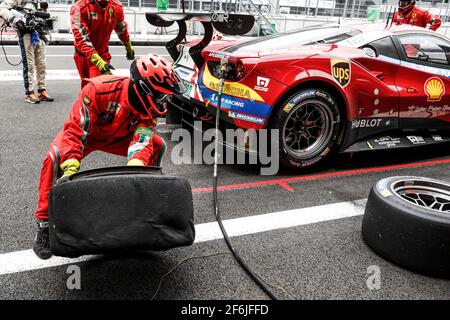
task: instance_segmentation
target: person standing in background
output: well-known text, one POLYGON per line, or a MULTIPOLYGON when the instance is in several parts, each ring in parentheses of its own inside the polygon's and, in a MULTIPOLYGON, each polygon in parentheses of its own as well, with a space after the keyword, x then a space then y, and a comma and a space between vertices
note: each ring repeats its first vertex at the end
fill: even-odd
POLYGON ((419 8, 415 7, 416 0, 399 0, 398 5, 398 12, 396 12, 393 18, 393 22, 397 24, 408 24, 421 27, 426 28, 428 24, 430 25, 429 29, 435 31, 439 28, 441 24, 441 20, 439 16, 432 15, 426 10, 419 8))
POLYGON ((38 2, 22 0, 4 0, 0 5, 0 15, 4 20, 9 22, 17 31, 22 58, 24 86, 26 96, 25 101, 32 104, 36 104, 42 101, 50 102, 54 100, 47 92, 46 87, 46 39, 39 33, 27 27, 24 16, 16 9, 20 7, 32 12, 37 10, 38 2), (35 84, 37 85, 38 91, 38 95, 36 95, 34 90, 35 84), (36 75, 36 84, 35 82, 35 74, 36 75))
POLYGON ((114 69, 110 64, 111 56, 109 52, 109 41, 113 30, 115 31, 126 49, 126 56, 128 60, 134 60, 135 55, 129 35, 127 25, 124 19, 124 14, 122 5, 119 0, 78 0, 72 7, 70 13, 71 25, 74 36, 74 41, 75 53, 74 58, 81 80, 82 89, 87 83, 86 79, 98 76, 102 74, 112 74, 110 70, 114 69))

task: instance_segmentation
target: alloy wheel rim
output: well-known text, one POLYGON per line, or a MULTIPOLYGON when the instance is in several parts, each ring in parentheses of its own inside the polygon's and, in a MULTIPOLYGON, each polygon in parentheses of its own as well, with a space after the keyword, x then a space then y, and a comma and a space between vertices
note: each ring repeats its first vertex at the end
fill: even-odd
POLYGON ((430 209, 442 213, 446 213, 450 214, 450 186, 436 182, 417 180, 405 180, 396 183, 392 186, 392 190, 396 195, 409 202, 417 206, 430 209))
POLYGON ((284 123, 282 131, 282 140, 284 148, 292 155, 299 159, 305 160, 315 157, 323 151, 331 139, 332 135, 332 121, 333 117, 332 113, 327 105, 321 101, 317 100, 308 100, 296 105, 290 113, 284 123))

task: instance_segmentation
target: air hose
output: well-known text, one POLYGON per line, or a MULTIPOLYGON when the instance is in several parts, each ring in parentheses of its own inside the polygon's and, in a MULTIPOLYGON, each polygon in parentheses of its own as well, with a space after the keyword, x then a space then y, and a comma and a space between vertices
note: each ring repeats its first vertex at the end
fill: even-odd
POLYGON ((218 165, 219 123, 221 101, 225 79, 225 71, 228 60, 227 58, 222 58, 220 64, 220 83, 218 95, 218 100, 216 113, 215 126, 214 160, 213 183, 213 198, 214 214, 228 247, 235 259, 244 270, 266 294, 273 300, 277 300, 277 298, 270 289, 249 267, 239 254, 234 248, 230 240, 222 221, 219 208, 218 195, 217 189, 218 183, 218 165))
POLYGON ((15 64, 9 61, 6 51, 4 47, 3 40, 3 33, 6 28, 7 28, 7 24, 5 22, 0 28, 0 41, 5 58, 8 64, 15 67, 16 66, 20 66, 18 65, 22 64, 22 58, 19 63, 15 64))

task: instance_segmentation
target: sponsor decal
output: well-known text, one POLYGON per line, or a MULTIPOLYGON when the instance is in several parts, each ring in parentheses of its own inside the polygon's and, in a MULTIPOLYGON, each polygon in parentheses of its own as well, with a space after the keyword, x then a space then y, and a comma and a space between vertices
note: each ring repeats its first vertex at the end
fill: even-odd
POLYGON ((228 22, 229 14, 227 13, 213 13, 211 17, 211 20, 214 22, 228 22))
POLYGON ((382 119, 372 118, 374 119, 360 119, 352 120, 352 128, 372 128, 379 127, 382 121, 382 119))
POLYGON ((233 111, 229 111, 228 115, 229 117, 237 119, 255 123, 260 124, 264 124, 265 120, 264 118, 261 118, 245 114, 239 113, 233 111))
POLYGON ((320 155, 323 157, 327 155, 331 150, 328 146, 320 155))
MULTIPOLYGON (((264 100, 256 91, 249 87, 241 83, 237 82, 230 82, 226 81, 223 88, 223 94, 251 100, 264 102, 264 100)), ((212 76, 208 68, 205 67, 202 80, 206 87, 211 90, 218 92, 220 85, 220 81, 212 76)))
POLYGON ((416 144, 424 144, 425 142, 424 138, 420 136, 407 136, 407 138, 411 143, 416 144))
MULTIPOLYGON (((245 106, 244 102, 231 99, 232 98, 222 96, 222 102, 221 100, 222 105, 228 108, 230 108, 230 106, 234 106, 237 107, 242 108, 245 106)), ((214 104, 217 105, 218 103, 218 94, 216 93, 212 93, 214 94, 211 94, 209 101, 214 104)))
POLYGON ((209 55, 209 57, 211 57, 215 58, 220 59, 228 57, 226 54, 222 54, 214 52, 211 52, 209 55))
POLYGON ((321 96, 321 94, 319 91, 313 90, 307 90, 309 91, 305 91, 299 95, 295 96, 292 100, 289 101, 289 103, 296 104, 300 101, 310 97, 321 96))
POLYGON ((179 68, 176 69, 178 75, 183 79, 185 79, 190 76, 191 76, 191 73, 183 69, 179 68))
POLYGON ((395 147, 399 144, 401 143, 400 138, 396 137, 385 136, 374 140, 374 142, 381 146, 384 146, 390 148, 395 147))
POLYGON ((188 97, 190 97, 193 87, 193 84, 189 82, 185 81, 183 81, 183 83, 185 86, 186 90, 183 94, 183 96, 188 97))
POLYGON ((413 106, 408 107, 408 111, 411 112, 417 113, 420 112, 435 112, 446 111, 450 111, 450 107, 449 105, 439 106, 431 106, 425 107, 417 106, 411 105, 413 106))
POLYGON ((295 104, 289 103, 288 103, 284 106, 283 110, 284 112, 289 113, 294 105, 295 104))
POLYGON ((428 101, 440 101, 442 97, 445 93, 445 87, 443 82, 440 78, 436 77, 432 77, 427 80, 424 85, 424 90, 428 97, 428 101))
POLYGON ((334 79, 340 84, 342 88, 346 87, 349 83, 351 79, 351 67, 349 62, 345 60, 336 59, 332 59, 331 62, 331 72, 334 79))
POLYGON ((90 105, 92 102, 92 101, 88 96, 84 96, 83 101, 85 105, 90 106, 90 105))
POLYGON ((98 17, 97 12, 89 12, 90 18, 93 20, 98 20, 98 17))
POLYGON ((417 93, 417 90, 413 87, 408 87, 404 89, 408 92, 406 93, 417 93))
POLYGON ((270 79, 264 77, 258 76, 257 77, 257 85, 253 88, 256 90, 266 92, 268 91, 268 87, 270 80, 270 79))
POLYGON ((79 13, 74 13, 73 15, 74 25, 78 28, 80 28, 80 17, 79 13))
POLYGON ((108 9, 108 12, 111 19, 112 15, 113 17, 114 11, 113 7, 112 7, 108 9))
POLYGON ((112 122, 115 116, 120 109, 120 104, 116 102, 109 102, 107 107, 106 111, 100 114, 99 117, 104 120, 111 122, 112 122))
POLYGON ((116 102, 109 102, 107 107, 106 111, 110 113, 116 113, 118 112, 120 108, 120 104, 116 102))
POLYGON ((438 135, 433 135, 432 138, 435 142, 441 142, 445 140, 440 136, 438 135))

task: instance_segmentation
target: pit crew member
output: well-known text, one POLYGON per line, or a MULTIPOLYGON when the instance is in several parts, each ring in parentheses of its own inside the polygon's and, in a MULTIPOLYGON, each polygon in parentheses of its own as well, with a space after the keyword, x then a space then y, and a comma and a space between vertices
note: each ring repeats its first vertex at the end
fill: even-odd
POLYGON ((126 48, 126 56, 128 60, 133 60, 135 55, 133 47, 129 36, 127 24, 124 19, 124 14, 122 5, 119 0, 78 0, 71 8, 70 14, 71 20, 71 26, 74 36, 74 42, 75 52, 74 57, 75 63, 81 78, 81 88, 88 83, 86 78, 91 78, 103 74, 111 74, 112 67, 110 64, 111 57, 108 46, 112 31, 116 32, 120 40, 126 48))
POLYGON ((416 0, 399 0, 398 5, 398 12, 394 13, 393 22, 397 24, 408 24, 425 28, 430 25, 429 29, 435 31, 439 28, 441 24, 441 20, 439 16, 432 15, 428 11, 419 8, 415 6, 416 0))
POLYGON ((127 157, 127 164, 141 166, 154 165, 159 166, 165 151, 165 142, 152 130, 156 123, 156 119, 167 112, 165 100, 172 94, 185 92, 184 86, 170 63, 160 56, 150 54, 133 61, 130 69, 131 77, 107 76, 103 75, 89 79, 81 91, 71 110, 68 118, 63 127, 51 143, 49 150, 43 161, 40 178, 38 208, 35 213, 38 223, 38 230, 33 249, 39 258, 46 259, 51 257, 48 228, 48 204, 49 192, 54 184, 64 182, 79 170, 82 159, 94 151, 101 151, 127 157))

